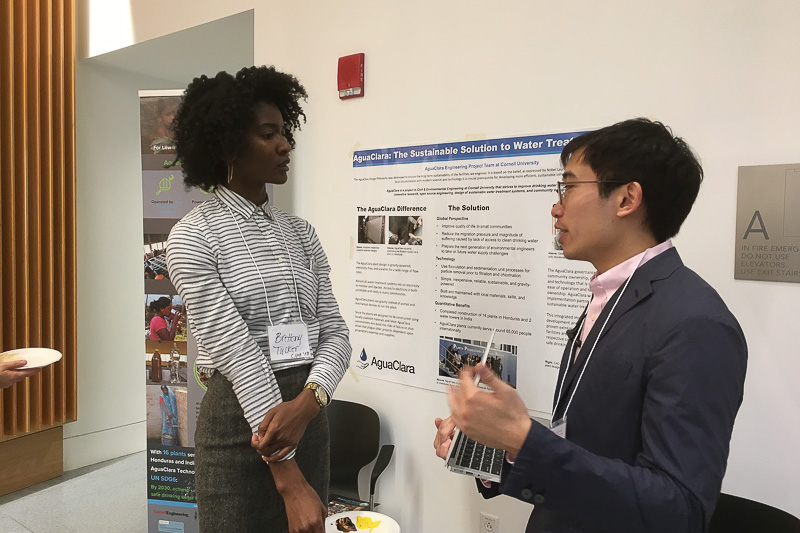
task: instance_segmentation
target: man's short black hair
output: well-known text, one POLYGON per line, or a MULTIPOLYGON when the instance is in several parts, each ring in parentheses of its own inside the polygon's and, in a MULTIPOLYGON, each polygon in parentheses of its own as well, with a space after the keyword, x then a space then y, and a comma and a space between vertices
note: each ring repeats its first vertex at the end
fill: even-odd
POLYGON ((203 75, 194 79, 184 93, 173 124, 178 162, 182 165, 186 187, 196 186, 208 192, 227 180, 227 162, 235 155, 241 144, 245 131, 253 122, 257 105, 263 103, 274 104, 281 113, 284 123, 283 133, 290 145, 294 147, 293 131, 300 128, 300 117, 305 123, 305 115, 298 101, 307 97, 304 87, 291 75, 277 71, 274 67, 256 66, 241 69, 235 77, 223 70, 212 78, 203 75))
POLYGON ((661 123, 643 118, 637 118, 618 123, 577 137, 570 141, 561 153, 561 162, 564 167, 572 156, 576 156, 591 168, 601 182, 599 186, 601 196, 606 197, 623 184, 636 181, 641 185, 647 225, 657 241, 662 242, 676 235, 688 215, 697 196, 703 177, 703 171, 700 163, 690 147, 680 138, 673 135, 670 129, 661 123), (605 181, 622 183, 601 183, 605 181))

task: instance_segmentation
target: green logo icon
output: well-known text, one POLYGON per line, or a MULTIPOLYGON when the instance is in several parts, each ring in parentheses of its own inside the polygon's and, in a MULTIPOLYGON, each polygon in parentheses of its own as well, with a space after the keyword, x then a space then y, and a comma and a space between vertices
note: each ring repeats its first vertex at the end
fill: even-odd
POLYGON ((162 178, 159 183, 159 189, 156 193, 157 196, 163 192, 171 190, 172 180, 174 180, 174 173, 168 177, 162 178))

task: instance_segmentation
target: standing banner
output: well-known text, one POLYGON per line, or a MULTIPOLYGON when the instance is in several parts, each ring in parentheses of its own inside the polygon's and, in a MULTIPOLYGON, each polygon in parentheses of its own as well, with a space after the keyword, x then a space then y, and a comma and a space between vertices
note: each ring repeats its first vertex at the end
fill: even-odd
POLYGON ((567 330, 573 327, 589 299, 588 279, 594 271, 590 264, 566 260, 558 247, 550 209, 557 200, 556 182, 563 178, 559 155, 566 144, 581 132, 561 133, 357 151, 353 153, 355 246, 352 264, 354 314, 352 318, 353 367, 363 375, 438 391, 455 382, 460 368, 478 363, 493 328, 498 329, 486 363, 501 378, 515 388, 532 412, 548 416, 567 330))
POLYGON ((194 486, 194 434, 199 406, 205 391, 204 376, 199 375, 194 365, 197 353, 196 345, 189 334, 184 308, 167 272, 165 254, 167 237, 174 224, 198 204, 206 200, 207 194, 197 189, 186 191, 183 184, 180 165, 176 163, 171 128, 183 90, 167 91, 140 91, 140 111, 142 164, 144 272, 145 284, 144 307, 145 367, 147 418, 148 533, 195 533, 199 531, 194 486))

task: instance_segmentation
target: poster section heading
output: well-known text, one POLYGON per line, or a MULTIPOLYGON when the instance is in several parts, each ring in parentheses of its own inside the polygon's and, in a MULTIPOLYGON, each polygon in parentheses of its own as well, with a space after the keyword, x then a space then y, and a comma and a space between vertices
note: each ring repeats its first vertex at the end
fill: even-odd
MULTIPOLYGON (((357 151, 353 155, 353 167, 432 162, 441 162, 498 157, 531 156, 553 154, 560 154, 569 141, 585 132, 571 132, 549 135, 543 135, 472 141, 457 142, 357 151)), ((425 167, 426 171, 469 169, 468 163, 456 166, 449 165, 425 167)), ((498 166, 520 166, 537 164, 531 161, 518 160, 498 163, 498 166)))

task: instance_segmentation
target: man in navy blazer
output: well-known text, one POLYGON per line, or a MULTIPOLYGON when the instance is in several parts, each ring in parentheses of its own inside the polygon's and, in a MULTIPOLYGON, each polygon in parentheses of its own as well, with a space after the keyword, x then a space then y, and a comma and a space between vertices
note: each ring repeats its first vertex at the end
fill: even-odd
POLYGON ((671 241, 693 206, 702 178, 702 168, 689 147, 660 123, 635 118, 575 138, 562 150, 563 182, 558 182, 559 202, 551 209, 566 258, 589 261, 598 270, 591 280, 592 299, 574 329, 569 331, 556 387, 550 429, 532 421, 517 393, 483 366, 462 371, 460 387, 448 393, 452 414, 445 420, 437 419, 434 445, 438 455, 445 458, 455 426, 480 443, 509 451, 499 484, 478 483, 485 498, 503 493, 535 505, 525 532, 704 532, 716 505, 726 465, 735 416, 742 401, 747 357, 746 340, 737 322, 715 290, 683 264, 671 241), (475 371, 495 393, 482 392, 472 382, 475 371))

